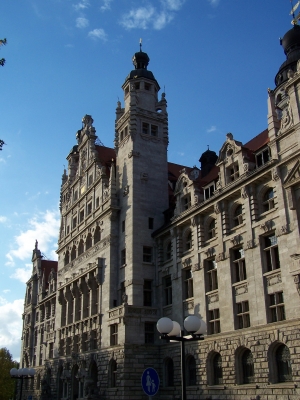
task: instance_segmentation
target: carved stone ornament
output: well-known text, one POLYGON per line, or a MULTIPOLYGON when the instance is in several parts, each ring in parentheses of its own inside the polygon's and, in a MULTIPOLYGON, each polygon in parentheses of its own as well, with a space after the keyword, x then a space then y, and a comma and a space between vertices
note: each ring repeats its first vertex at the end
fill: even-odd
POLYGON ((246 249, 251 249, 255 247, 255 243, 254 239, 251 239, 247 241, 246 249))
POLYGON ((277 229, 276 230, 276 234, 277 236, 281 236, 289 233, 288 225, 287 224, 280 227, 282 228, 279 229, 279 233, 277 229))
POLYGON ((191 258, 187 257, 189 258, 187 258, 184 260, 182 260, 182 264, 184 268, 190 266, 191 264, 191 258))
POLYGON ((241 197, 244 199, 248 198, 249 194, 248 196, 248 191, 246 187, 245 186, 241 188, 241 197))
POLYGON ((194 228, 196 225, 196 221, 195 217, 192 217, 191 220, 191 224, 194 228))
POLYGON ((279 178, 279 171, 278 167, 274 167, 272 170, 272 180, 276 181, 279 180, 280 176, 279 178))
POLYGON ((123 193, 123 197, 127 196, 129 193, 129 185, 126 185, 124 188, 123 193))
POLYGON ((205 253, 208 258, 213 256, 215 252, 215 251, 214 247, 212 247, 208 248, 205 252, 205 253))
POLYGON ((279 273, 273 274, 267 277, 267 286, 272 286, 278 283, 281 283, 282 282, 281 273, 280 271, 279 273))
POLYGON ((217 263, 218 262, 222 261, 226 259, 225 253, 223 252, 222 252, 218 254, 216 258, 217 263))
POLYGON ((192 272, 198 271, 202 269, 202 263, 199 262, 199 263, 194 264, 192 268, 192 272))
POLYGON ((272 230, 273 225, 273 221, 272 220, 268 220, 270 221, 266 221, 263 225, 262 223, 261 228, 265 231, 263 232, 267 232, 271 230, 272 230))
POLYGON ((218 214, 221 212, 220 207, 220 203, 218 202, 219 203, 215 203, 214 207, 214 211, 217 215, 218 214))
POLYGON ((128 155, 128 158, 136 157, 140 157, 140 152, 139 152, 132 150, 131 150, 128 155))
POLYGON ((300 294, 300 274, 296 274, 298 275, 294 276, 294 282, 296 286, 296 288, 297 289, 299 296, 300 294))
POLYGON ((219 295, 218 293, 215 293, 211 294, 207 296, 208 304, 214 303, 219 301, 219 295))
POLYGON ((246 283, 241 285, 235 286, 234 290, 235 288, 235 296, 238 296, 243 294, 248 293, 248 284, 246 283))
POLYGON ((290 106, 290 103, 288 102, 286 107, 283 109, 282 114, 280 132, 281 132, 285 130, 291 126, 293 122, 292 114, 290 106))
POLYGON ((237 235, 232 238, 230 240, 235 247, 237 245, 240 244, 241 240, 241 235, 237 235))

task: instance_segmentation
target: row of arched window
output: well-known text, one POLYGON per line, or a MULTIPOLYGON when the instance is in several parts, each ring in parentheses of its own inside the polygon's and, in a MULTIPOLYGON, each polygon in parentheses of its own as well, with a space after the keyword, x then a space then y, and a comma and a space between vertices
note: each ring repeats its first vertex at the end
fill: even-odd
POLYGON ((100 241, 101 237, 101 231, 99 225, 95 230, 93 236, 90 232, 87 236, 85 240, 81 239, 78 244, 78 247, 74 244, 71 250, 67 250, 64 257, 64 265, 66 265, 73 260, 78 257, 94 245, 100 241))
MULTIPOLYGON (((292 381, 292 373, 290 352, 287 346, 281 343, 277 343, 270 347, 269 354, 268 353, 269 369, 268 381, 271 383, 280 383, 292 381)), ((255 362, 251 350, 247 348, 243 347, 238 349, 235 354, 235 374, 236 384, 250 384, 257 381, 257 377, 255 373, 255 362)), ((221 354, 217 352, 211 352, 208 356, 206 365, 207 375, 207 384, 211 386, 224 384, 223 363, 221 354)), ((196 360, 192 355, 188 355, 186 359, 186 382, 187 386, 192 386, 197 385, 197 373, 196 360)), ((172 358, 168 357, 164 360, 163 377, 163 383, 165 387, 170 387, 174 386, 174 364, 172 358)))

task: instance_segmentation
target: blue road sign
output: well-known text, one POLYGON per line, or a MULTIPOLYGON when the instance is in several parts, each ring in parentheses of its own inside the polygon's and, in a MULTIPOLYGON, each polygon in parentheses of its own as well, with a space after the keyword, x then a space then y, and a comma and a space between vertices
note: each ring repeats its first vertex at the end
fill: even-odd
POLYGON ((152 396, 156 395, 159 389, 160 380, 157 372, 155 369, 150 367, 150 368, 145 369, 142 375, 141 382, 143 390, 148 396, 152 396))

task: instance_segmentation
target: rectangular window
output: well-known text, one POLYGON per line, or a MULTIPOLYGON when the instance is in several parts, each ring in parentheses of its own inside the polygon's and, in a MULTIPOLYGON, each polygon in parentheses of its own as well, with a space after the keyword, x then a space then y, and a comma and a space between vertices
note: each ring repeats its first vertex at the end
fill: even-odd
POLYGON ((158 135, 158 126, 154 125, 151 124, 151 136, 153 136, 157 137, 158 135))
POLYGON ((126 232, 125 231, 125 220, 123 220, 122 223, 122 233, 126 232))
POLYGON ((152 262, 152 247, 150 247, 144 246, 143 249, 143 262, 150 263, 152 262))
POLYGON ((146 91, 147 90, 150 91, 151 89, 151 85, 147 83, 144 83, 144 87, 146 91))
POLYGON ((91 186, 93 182, 93 175, 91 174, 88 179, 88 186, 91 186))
POLYGON ((143 293, 143 300, 144 306, 152 306, 152 281, 150 280, 144 280, 143 293))
POLYGON ((237 315, 236 313, 237 319, 237 329, 241 329, 245 328, 250 327, 250 318, 249 307, 249 303, 248 301, 244 301, 236 304, 236 309, 237 315))
POLYGON ((213 194, 215 189, 214 184, 204 189, 204 199, 206 200, 210 198, 213 194))
POLYGON ((149 229, 153 229, 154 223, 154 218, 150 218, 149 216, 148 221, 148 227, 149 229))
POLYGON ((76 216, 74 217, 73 218, 72 225, 73 229, 76 228, 77 222, 77 216, 76 216))
POLYGON ((183 204, 183 209, 186 210, 191 207, 191 195, 189 194, 185 196, 185 198, 184 196, 182 200, 183 204))
POLYGON ((238 179, 239 175, 239 168, 238 164, 233 164, 232 166, 228 168, 228 174, 229 182, 234 181, 237 179, 238 179))
POLYGON ((265 164, 269 161, 270 161, 270 155, 269 148, 266 149, 257 154, 256 155, 256 161, 257 167, 259 167, 265 164))
POLYGON ((53 358, 54 356, 54 343, 52 342, 53 343, 49 343, 49 358, 53 358))
POLYGON ((235 282, 239 282, 247 279, 246 271, 246 267, 244 253, 243 247, 238 249, 236 249, 232 250, 233 266, 233 281, 235 282))
POLYGON ((212 291, 218 289, 217 269, 217 264, 214 258, 209 260, 206 260, 205 265, 206 263, 206 267, 207 285, 207 292, 212 291))
POLYGON ((142 123, 142 133, 145 134, 149 134, 149 128, 150 128, 148 123, 142 123))
POLYGON ((155 323, 149 322, 145 322, 145 343, 148 344, 154 344, 155 327, 155 323))
POLYGON ((277 242, 277 238, 274 234, 264 237, 264 255, 265 271, 269 272, 270 271, 280 268, 279 254, 277 242))
POLYGON ((125 266, 126 264, 126 249, 123 249, 121 252, 121 266, 125 266))
POLYGON ((139 90, 140 88, 140 83, 138 82, 136 83, 135 84, 135 90, 139 90))
POLYGON ((81 210, 80 213, 80 217, 79 215, 80 221, 80 223, 83 222, 84 218, 84 210, 81 210))
POLYGON ((118 324, 112 324, 114 325, 110 325, 110 345, 113 346, 118 344, 118 324))
POLYGON ((91 350, 96 350, 97 348, 97 332, 96 330, 92 330, 91 333, 91 350))
POLYGON ((220 325, 220 316, 219 309, 213 309, 208 312, 208 318, 209 322, 208 324, 209 334, 216 334, 221 332, 220 325))
POLYGON ((77 189, 74 193, 73 198, 75 202, 78 198, 78 192, 77 189))
POLYGON ((99 197, 97 197, 96 200, 96 208, 98 208, 100 203, 99 197))
POLYGON ((169 276, 164 277, 163 281, 164 299, 164 305, 166 306, 172 304, 172 284, 171 275, 167 275, 169 276))
POLYGON ((92 202, 91 202, 87 204, 87 215, 90 215, 92 212, 92 202))
POLYGON ((188 268, 183 270, 184 288, 184 298, 187 299, 193 297, 193 277, 191 268, 188 268))
POLYGON ((285 314, 283 292, 281 291, 273 294, 269 295, 270 307, 270 322, 274 322, 281 321, 286 319, 285 314))

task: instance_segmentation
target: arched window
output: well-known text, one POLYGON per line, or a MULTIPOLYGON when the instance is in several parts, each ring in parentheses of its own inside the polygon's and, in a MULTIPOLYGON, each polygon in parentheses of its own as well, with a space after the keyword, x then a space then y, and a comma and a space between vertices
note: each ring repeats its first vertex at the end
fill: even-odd
POLYGON ((101 233, 100 228, 101 227, 97 226, 94 233, 94 244, 98 243, 99 242, 101 238, 101 233))
POLYGON ((116 361, 113 359, 111 359, 109 363, 109 387, 116 387, 116 381, 117 365, 116 361))
POLYGON ((174 366, 173 361, 171 358, 167 358, 164 362, 164 385, 165 387, 169 387, 174 386, 174 366))
POLYGON ((196 362, 194 357, 193 356, 189 356, 186 361, 186 381, 188 386, 192 386, 196 385, 196 362))
POLYGON ((216 385, 221 385, 223 382, 222 363, 222 359, 220 354, 218 353, 216 353, 213 358, 212 362, 213 372, 213 384, 216 385))
POLYGON ((82 239, 81 239, 78 246, 78 255, 79 257, 82 253, 83 255, 84 249, 84 243, 82 239))
POLYGON ((86 250, 87 250, 92 247, 92 237, 90 233, 89 233, 86 240, 86 250))
POLYGON ((263 212, 269 211, 270 210, 274 208, 274 192, 273 188, 269 188, 265 193, 263 197, 263 202, 262 204, 263 208, 263 212))
POLYGON ((275 356, 276 358, 277 373, 278 377, 278 382, 285 382, 292 381, 292 374, 291 361, 290 354, 289 350, 287 346, 282 344, 277 348, 275 356))
POLYGON ((253 356, 250 350, 246 349, 243 353, 241 358, 242 368, 242 383, 244 384, 253 383, 254 381, 254 371, 253 356))
POLYGON ((76 247, 74 244, 71 251, 71 261, 73 261, 76 257, 76 247))
POLYGON ((233 223, 234 227, 238 226, 243 223, 242 209, 242 205, 240 203, 236 208, 234 212, 233 223))
POLYGON ((67 251, 64 258, 64 265, 67 265, 69 262, 69 252, 67 249, 67 251))
POLYGON ((208 226, 208 229, 207 234, 208 240, 214 238, 215 236, 215 228, 216 222, 215 224, 215 219, 212 219, 208 226))

